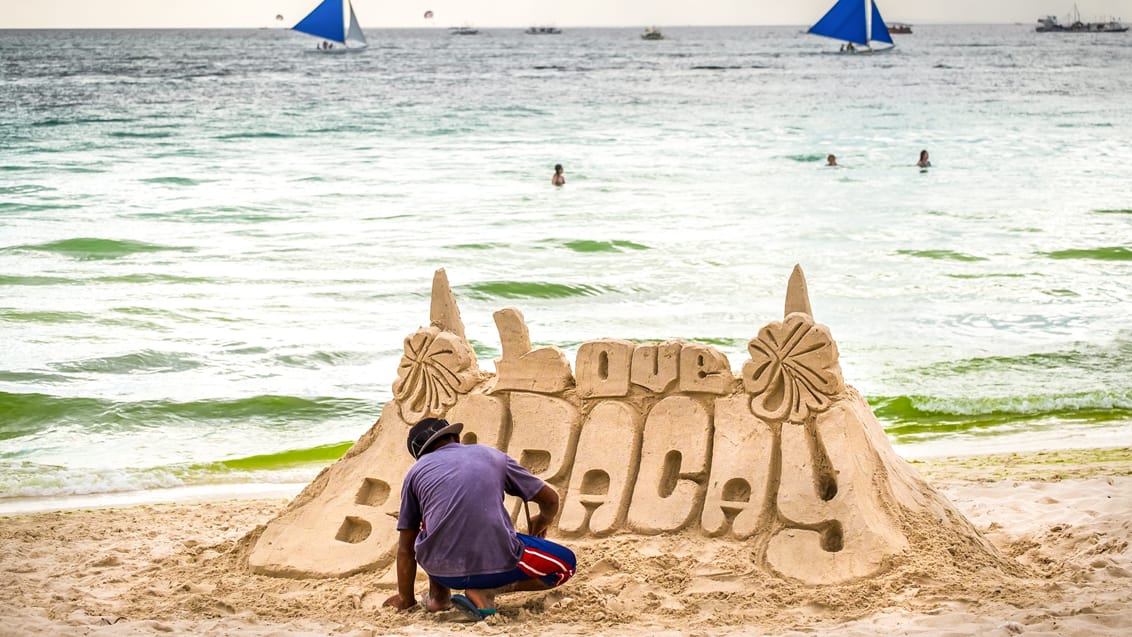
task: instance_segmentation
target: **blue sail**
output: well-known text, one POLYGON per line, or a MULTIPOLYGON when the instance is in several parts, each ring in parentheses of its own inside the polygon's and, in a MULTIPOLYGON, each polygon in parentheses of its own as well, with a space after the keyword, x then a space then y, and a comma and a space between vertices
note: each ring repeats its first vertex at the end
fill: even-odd
MULTIPOLYGON (((866 28, 865 0, 839 0, 821 19, 808 30, 809 33, 867 46, 868 36, 866 28)), ((876 9, 874 4, 873 9, 875 15, 876 9)))
POLYGON ((345 43, 345 28, 343 6, 343 0, 324 0, 292 29, 336 42, 345 43))
POLYGON ((881 16, 878 8, 875 2, 872 3, 871 36, 871 40, 883 42, 890 44, 894 44, 887 27, 881 16))

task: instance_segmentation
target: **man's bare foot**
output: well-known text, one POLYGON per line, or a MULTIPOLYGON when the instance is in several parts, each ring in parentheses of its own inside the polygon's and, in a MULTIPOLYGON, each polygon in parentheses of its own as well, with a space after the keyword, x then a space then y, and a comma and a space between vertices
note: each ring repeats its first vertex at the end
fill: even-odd
POLYGON ((435 596, 428 592, 421 597, 421 603, 427 612, 438 612, 448 610, 452 608, 452 604, 450 595, 445 595, 443 600, 439 596, 435 596))
POLYGON ((494 590, 468 589, 464 591, 466 596, 480 609, 494 609, 494 590))
POLYGON ((406 610, 415 606, 417 603, 416 599, 406 600, 399 594, 395 594, 383 602, 383 606, 389 606, 401 610, 406 610))

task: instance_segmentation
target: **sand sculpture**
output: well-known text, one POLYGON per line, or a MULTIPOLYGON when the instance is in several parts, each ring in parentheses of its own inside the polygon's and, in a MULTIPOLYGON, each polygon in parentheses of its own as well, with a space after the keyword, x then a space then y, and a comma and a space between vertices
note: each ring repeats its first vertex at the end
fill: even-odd
POLYGON ((404 446, 408 426, 431 415, 465 423, 464 440, 499 447, 560 491, 562 506, 555 532, 564 537, 634 534, 690 533, 748 543, 753 568, 806 584, 834 584, 880 574, 910 552, 935 551, 954 561, 977 553, 996 559, 996 552, 947 500, 935 492, 893 450, 865 400, 842 380, 836 345, 826 327, 814 322, 803 272, 796 266, 787 287, 784 319, 764 326, 748 344, 749 357, 735 373, 724 353, 705 345, 679 341, 643 344, 617 339, 590 340, 578 348, 573 372, 565 354, 555 346, 533 349, 522 313, 510 307, 494 314, 503 349, 493 375, 480 369, 443 270, 434 275, 430 324, 407 337, 393 393, 376 424, 336 463, 323 471, 280 515, 261 529, 248 555, 249 568, 258 573, 291 577, 332 577, 391 567, 397 540, 395 525, 402 478, 412 462, 404 446))

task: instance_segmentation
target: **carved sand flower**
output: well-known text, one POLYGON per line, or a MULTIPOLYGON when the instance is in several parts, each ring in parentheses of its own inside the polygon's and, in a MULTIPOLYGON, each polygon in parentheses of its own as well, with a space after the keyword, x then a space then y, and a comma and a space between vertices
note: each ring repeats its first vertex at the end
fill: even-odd
POLYGON ((751 357, 743 366, 743 383, 751 397, 750 406, 753 413, 764 420, 802 422, 811 414, 823 411, 831 405, 835 396, 844 390, 836 345, 825 327, 815 324, 810 316, 802 313, 792 313, 781 322, 773 322, 762 328, 758 336, 750 341, 748 347, 751 357))
POLYGON ((411 424, 427 417, 441 417, 456 401, 460 395, 470 390, 478 380, 479 373, 474 352, 466 341, 453 333, 442 331, 436 327, 423 328, 405 339, 405 351, 398 369, 398 378, 393 385, 393 393, 400 406, 401 414, 404 421, 411 424))

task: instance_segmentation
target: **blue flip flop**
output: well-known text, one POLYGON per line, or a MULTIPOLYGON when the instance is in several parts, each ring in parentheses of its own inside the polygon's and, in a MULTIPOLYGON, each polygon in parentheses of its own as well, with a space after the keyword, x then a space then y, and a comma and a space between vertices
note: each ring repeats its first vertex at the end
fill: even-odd
POLYGON ((478 608, 474 602, 464 595, 460 594, 451 595, 451 600, 454 608, 458 610, 470 621, 483 621, 488 617, 496 614, 495 608, 478 608))

